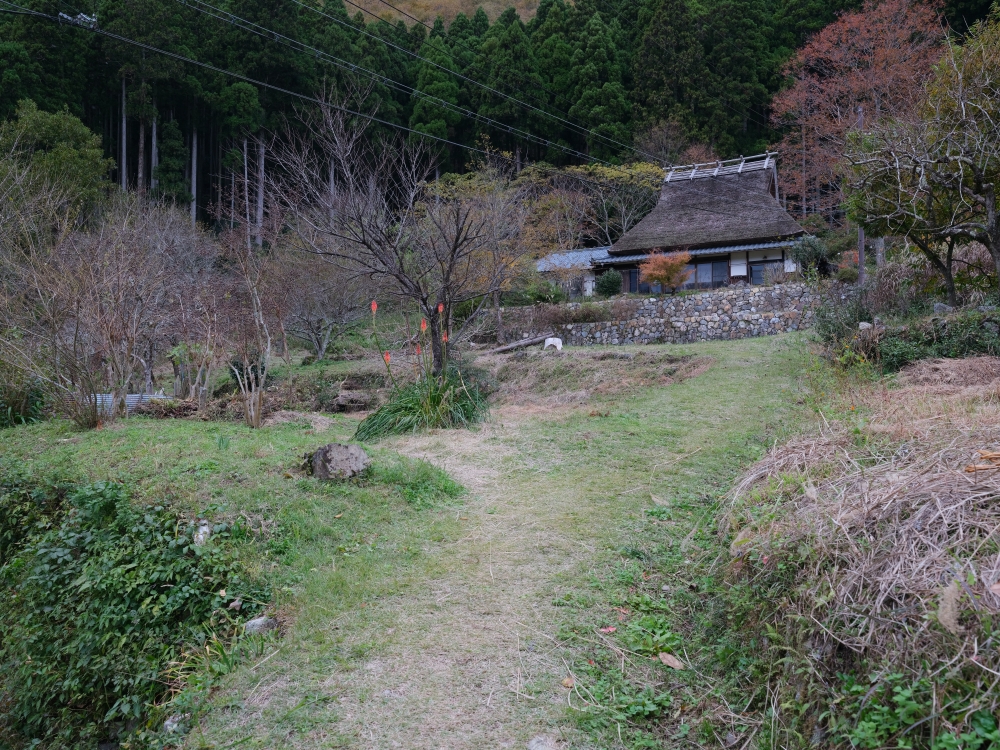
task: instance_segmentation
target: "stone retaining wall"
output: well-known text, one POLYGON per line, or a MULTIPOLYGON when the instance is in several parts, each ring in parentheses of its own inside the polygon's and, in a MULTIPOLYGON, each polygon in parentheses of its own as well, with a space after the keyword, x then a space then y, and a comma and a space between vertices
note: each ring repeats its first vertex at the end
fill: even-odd
MULTIPOLYGON (((782 284, 770 287, 738 285, 687 296, 671 296, 641 300, 619 300, 582 304, 608 308, 607 316, 612 318, 627 315, 624 319, 603 322, 551 324, 554 309, 524 308, 505 310, 508 340, 538 336, 554 331, 568 345, 683 343, 717 339, 737 339, 800 330, 811 326, 815 309, 822 297, 821 293, 803 284, 782 284)), ((580 313, 580 303, 571 303, 555 314, 557 318, 561 312, 568 316, 580 313)))

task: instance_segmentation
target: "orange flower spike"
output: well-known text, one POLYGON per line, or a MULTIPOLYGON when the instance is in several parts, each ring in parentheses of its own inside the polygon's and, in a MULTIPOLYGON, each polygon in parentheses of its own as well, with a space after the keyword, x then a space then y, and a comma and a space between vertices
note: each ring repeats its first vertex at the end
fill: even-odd
POLYGON ((383 358, 386 364, 389 364, 390 360, 390 354, 387 350, 383 355, 383 358))
POLYGON ((449 342, 448 341, 448 336, 447 332, 444 332, 442 335, 442 341, 445 343, 449 342))
POLYGON ((376 313, 378 306, 376 301, 372 299, 371 306, 371 310, 373 315, 376 313))
POLYGON ((421 350, 421 346, 418 344, 417 343, 416 350, 416 355, 419 356, 420 356, 422 352, 421 350))
POLYGON ((442 302, 438 302, 437 310, 439 314, 444 312, 444 305, 442 302))
POLYGON ((427 323, 426 319, 422 319, 421 322, 420 327, 422 332, 425 332, 427 328, 427 323))

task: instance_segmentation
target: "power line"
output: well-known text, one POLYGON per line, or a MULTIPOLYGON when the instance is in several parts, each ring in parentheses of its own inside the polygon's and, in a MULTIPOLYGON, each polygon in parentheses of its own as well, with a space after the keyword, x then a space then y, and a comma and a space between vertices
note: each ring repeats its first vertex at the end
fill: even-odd
MULTIPOLYGON (((7 0, 0 0, 4 4, 16 9, 19 15, 28 15, 86 30, 96 34, 128 44, 218 73, 328 108, 358 117, 395 129, 493 158, 498 158, 512 164, 516 163, 514 159, 500 154, 435 136, 364 113, 271 84, 207 63, 203 62, 101 29, 96 24, 82 23, 70 18, 65 19, 25 8, 7 0)), ((693 209, 707 213, 740 218, 739 215, 698 206, 692 206, 693 209)), ((572 175, 572 179, 591 185, 603 186, 606 184, 578 175, 572 175)), ((716 196, 730 202, 754 205, 747 202, 716 196)), ((609 167, 628 175, 626 171, 614 166, 609 167)), ((547 167, 549 172, 559 172, 555 168, 547 167)), ((692 189, 693 192, 710 195, 702 191, 692 189)))
POLYGON ((435 63, 380 36, 376 36, 351 24, 326 13, 299 0, 291 0, 296 4, 336 23, 372 38, 437 68, 494 94, 563 124, 575 129, 579 133, 595 136, 626 149, 635 150, 634 147, 621 143, 613 139, 585 128, 561 117, 557 116, 469 77, 463 74, 435 63))
MULTIPOLYGON (((588 134, 601 138, 608 142, 655 159, 654 155, 632 146, 627 145, 589 129, 586 129, 588 134)), ((433 31, 434 27, 409 14, 386 0, 378 1, 405 17, 433 31)), ((377 19, 383 20, 370 10, 350 0, 342 0, 347 4, 353 6, 377 19)), ((453 44, 457 45, 474 54, 479 54, 479 52, 457 39, 451 40, 453 44)), ((568 118, 572 117, 569 113, 550 103, 545 103, 552 109, 568 118)), ((538 87, 553 97, 559 96, 543 84, 538 87)), ((311 10, 319 11, 306 4, 298 3, 311 10)), ((525 78, 519 75, 520 81, 525 82, 525 78)))
MULTIPOLYGON (((540 145, 556 148, 565 152, 619 171, 627 175, 627 171, 596 157, 582 153, 528 132, 509 126, 437 98, 424 95, 414 88, 344 60, 285 35, 220 9, 203 0, 178 0, 184 4, 192 6, 197 11, 230 24, 268 40, 277 42, 298 50, 312 52, 318 57, 327 57, 336 65, 352 72, 360 72, 382 81, 387 85, 403 92, 425 96, 443 108, 447 108, 469 117, 489 123, 498 128, 530 140, 540 145), (195 4, 211 8, 215 13, 196 7, 195 4)), ((726 202, 758 207, 754 203, 724 196, 711 196, 726 202)), ((691 187, 691 192, 706 195, 712 194, 691 187)), ((292 1, 302 5, 298 0, 292 1)))
POLYGON ((273 41, 301 52, 311 52, 317 57, 351 73, 361 73, 401 93, 425 99, 441 108, 478 121, 540 145, 558 149, 573 156, 588 160, 597 161, 607 166, 611 164, 566 146, 562 145, 520 129, 500 122, 421 91, 413 87, 350 62, 290 37, 220 9, 202 0, 180 0, 183 4, 191 6, 197 11, 270 41, 273 41), (211 10, 195 6, 195 4, 205 6, 211 10))

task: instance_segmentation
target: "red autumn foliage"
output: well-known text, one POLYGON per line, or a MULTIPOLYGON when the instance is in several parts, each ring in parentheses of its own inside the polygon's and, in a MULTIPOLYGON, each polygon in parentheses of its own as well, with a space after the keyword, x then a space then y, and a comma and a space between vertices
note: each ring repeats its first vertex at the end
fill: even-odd
POLYGON ((914 2, 910 0, 886 0, 880 4, 868 0, 862 10, 847 13, 815 35, 790 61, 785 72, 794 78, 794 85, 774 97, 772 118, 778 126, 790 128, 777 148, 783 155, 783 170, 790 200, 788 209, 797 215, 828 211, 844 202, 836 167, 841 160, 848 131, 858 126, 860 106, 866 126, 889 117, 906 117, 921 100, 922 88, 941 53, 945 35, 939 4, 914 2))
POLYGON ((682 285, 690 278, 691 271, 685 267, 690 263, 691 257, 689 253, 685 251, 667 253, 655 253, 640 265, 640 280, 645 283, 659 283, 664 289, 668 288, 672 290, 682 285))

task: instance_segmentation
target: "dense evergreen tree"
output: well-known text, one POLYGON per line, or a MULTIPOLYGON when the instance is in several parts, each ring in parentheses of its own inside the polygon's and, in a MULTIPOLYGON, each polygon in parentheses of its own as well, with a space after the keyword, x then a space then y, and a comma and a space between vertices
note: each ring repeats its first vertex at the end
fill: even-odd
POLYGON ((587 136, 587 151, 603 160, 612 159, 623 151, 621 144, 627 145, 631 142, 630 105, 623 81, 625 65, 621 30, 616 21, 609 26, 603 22, 599 13, 595 13, 584 28, 582 42, 574 53, 571 66, 573 83, 572 98, 573 102, 568 114, 595 134, 587 136))
MULTIPOLYGON (((566 164, 581 161, 560 148, 584 151, 601 160, 626 160, 635 156, 625 145, 657 123, 676 130, 685 141, 706 143, 722 157, 758 151, 783 135, 771 126, 771 99, 786 84, 784 66, 798 48, 846 9, 859 9, 862 0, 542 0, 526 25, 511 7, 492 23, 481 7, 470 17, 460 13, 449 25, 438 17, 432 27, 349 15, 341 0, 330 0, 311 10, 289 0, 212 0, 223 9, 215 18, 177 0, 77 0, 71 10, 98 19, 103 29, 308 96, 322 89, 344 91, 348 83, 371 87, 369 103, 376 103, 382 119, 472 146, 487 131, 496 145, 527 158, 566 164), (485 128, 409 93, 411 87, 550 141, 552 146, 533 144, 503 128, 485 128), (363 71, 347 72, 343 66, 360 66, 392 80, 373 83, 363 71), (255 31, 240 27, 241 19, 260 26, 255 31), (324 58, 323 52, 344 62, 340 66, 324 58)), ((198 212, 221 198, 221 185, 242 162, 242 136, 277 127, 297 102, 284 93, 251 85, 95 34, 67 21, 71 9, 60 0, 19 0, 22 5, 53 16, 66 12, 62 24, 24 14, 0 13, 0 120, 12 117, 20 99, 31 99, 46 113, 66 108, 102 137, 104 152, 120 161, 122 137, 126 138, 129 184, 149 184, 153 163, 151 126, 157 122, 161 167, 165 149, 175 151, 171 191, 177 197, 197 168, 198 212), (127 84, 126 127, 122 133, 122 80, 127 84), (179 142, 166 147, 167 124, 179 142), (199 160, 191 162, 196 128, 199 160)), ((944 13, 959 32, 986 14, 989 0, 947 0, 944 13)), ((451 153, 448 167, 463 169, 466 155, 451 153)))
POLYGON ((185 178, 185 171, 189 158, 189 150, 185 145, 183 135, 177 121, 171 120, 163 124, 160 132, 159 163, 154 172, 154 177, 158 182, 156 196, 179 203, 189 203, 192 197, 188 189, 188 184, 185 178))
MULTIPOLYGON (((423 94, 458 106, 459 92, 458 80, 448 72, 456 70, 447 44, 442 36, 433 36, 420 48, 420 55, 429 62, 421 64, 417 77, 416 89, 423 94)), ((419 98, 415 101, 408 125, 415 130, 440 138, 452 140, 455 134, 454 129, 463 118, 458 112, 438 106, 432 100, 419 98)), ((455 157, 461 159, 461 155, 453 154, 449 151, 448 163, 455 157)), ((455 165, 461 167, 461 160, 455 165)))

